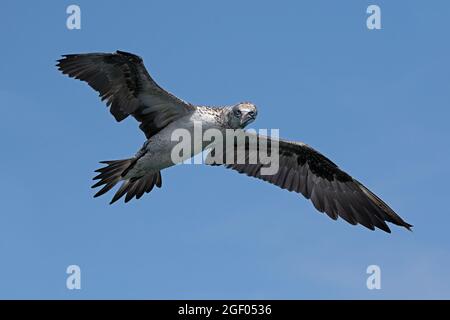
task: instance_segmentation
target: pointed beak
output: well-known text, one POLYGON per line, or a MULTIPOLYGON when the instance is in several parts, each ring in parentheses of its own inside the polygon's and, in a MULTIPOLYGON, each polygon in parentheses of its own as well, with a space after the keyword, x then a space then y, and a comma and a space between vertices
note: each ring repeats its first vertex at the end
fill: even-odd
POLYGON ((246 113, 241 119, 241 125, 244 126, 254 121, 255 120, 255 116, 254 114, 246 113))

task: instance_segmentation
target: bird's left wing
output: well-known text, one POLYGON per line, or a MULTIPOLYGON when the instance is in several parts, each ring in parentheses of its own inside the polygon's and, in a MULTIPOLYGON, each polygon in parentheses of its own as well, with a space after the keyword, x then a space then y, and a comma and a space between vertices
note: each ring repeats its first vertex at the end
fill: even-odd
POLYGON ((176 97, 159 86, 151 77, 144 66, 143 61, 139 56, 121 51, 115 53, 93 53, 64 55, 62 59, 58 60, 57 67, 62 73, 74 78, 87 82, 92 88, 98 92, 102 101, 106 99, 106 104, 117 121, 121 121, 131 115, 141 122, 140 127, 148 139, 173 121, 194 110, 194 106, 176 97))
POLYGON ((227 167, 249 176, 257 178, 291 191, 299 193, 311 200, 317 210, 325 213, 335 221, 339 216, 351 224, 360 224, 372 230, 376 227, 387 232, 391 232, 385 221, 410 229, 411 225, 407 223, 399 216, 383 201, 362 184, 340 169, 330 160, 304 143, 279 140, 275 143, 271 138, 254 134, 246 132, 246 136, 255 138, 251 144, 251 139, 245 139, 245 143, 239 143, 235 139, 233 151, 234 156, 231 162, 226 158, 227 150, 224 143, 223 151, 216 149, 211 150, 205 163, 212 165, 219 165, 223 164, 227 167), (273 157, 278 163, 278 170, 275 174, 264 175, 261 169, 272 164, 261 160, 260 146, 267 146, 268 154, 278 153, 279 157, 273 157), (238 160, 238 149, 245 152, 243 160, 238 160), (257 158, 253 157, 256 152, 257 158))

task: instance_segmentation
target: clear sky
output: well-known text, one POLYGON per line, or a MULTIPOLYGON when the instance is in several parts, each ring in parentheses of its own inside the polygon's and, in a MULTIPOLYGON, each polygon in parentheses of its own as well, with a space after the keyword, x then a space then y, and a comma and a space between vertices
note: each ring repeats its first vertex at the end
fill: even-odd
POLYGON ((189 298, 298 299, 321 298, 450 298, 449 206, 450 152, 450 82, 449 1, 221 1, 193 1, 125 1, 2 1, 0 5, 1 58, 0 62, 1 140, 0 269, 0 298, 189 298), (281 137, 308 142, 369 187, 415 227, 413 233, 392 225, 393 234, 352 226, 340 220, 334 221, 319 213, 303 197, 222 168, 186 164, 163 171, 163 188, 130 203, 108 204, 112 194, 94 200, 90 182, 99 161, 132 156, 145 140, 133 118, 117 124, 91 87, 60 74, 53 65, 61 54, 99 51, 110 52, 118 49, 141 54, 151 74, 162 86, 191 103, 221 105, 250 100, 259 106, 259 115, 252 128, 279 128, 281 137), (66 29, 66 7, 72 3, 81 7, 81 30, 66 29), (66 289, 66 267, 77 264, 81 269, 81 290, 66 289), (367 30, 367 8, 371 4, 380 5, 382 30, 367 30), (378 265, 381 269, 381 290, 367 290, 367 266, 378 265))

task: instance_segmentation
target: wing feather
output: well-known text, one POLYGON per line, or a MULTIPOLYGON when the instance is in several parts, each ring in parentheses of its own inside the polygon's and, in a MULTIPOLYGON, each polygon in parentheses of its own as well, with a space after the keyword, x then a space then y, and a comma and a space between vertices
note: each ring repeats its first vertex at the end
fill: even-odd
MULTIPOLYGON (((246 156, 244 164, 226 164, 226 167, 247 175, 263 180, 287 190, 299 193, 311 201, 314 206, 318 211, 326 213, 329 217, 335 220, 340 217, 352 225, 360 224, 372 230, 376 227, 387 232, 391 232, 386 221, 409 229, 413 226, 406 222, 391 209, 388 205, 362 184, 343 171, 333 162, 312 148, 303 143, 280 140, 277 147, 274 151, 279 153, 279 169, 274 175, 263 175, 260 170, 268 164, 262 164, 259 157, 257 163, 250 163, 248 154, 255 151, 249 143, 253 139, 247 139, 245 143, 246 156)), ((226 149, 223 153, 223 162, 219 163, 213 161, 208 158, 205 162, 212 165, 224 164, 226 159, 226 149)), ((271 139, 267 137, 257 136, 257 150, 259 146, 259 139, 271 139)), ((238 147, 235 140, 235 152, 238 147)), ((216 161, 221 157, 214 157, 216 161)))
POLYGON ((154 135, 170 123, 196 109, 194 106, 176 97, 159 86, 151 77, 144 66, 143 61, 139 56, 121 51, 115 53, 103 53, 69 54, 58 60, 57 66, 60 71, 70 77, 86 82, 99 93, 101 100, 105 101, 115 119, 119 122, 131 115, 141 123, 140 128, 148 138, 154 135))

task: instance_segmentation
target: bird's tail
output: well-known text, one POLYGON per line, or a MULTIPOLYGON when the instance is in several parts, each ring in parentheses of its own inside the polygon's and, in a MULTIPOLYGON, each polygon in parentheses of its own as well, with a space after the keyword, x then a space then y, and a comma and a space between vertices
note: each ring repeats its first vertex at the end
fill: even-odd
POLYGON ((126 194, 125 201, 126 202, 130 201, 135 195, 137 200, 145 193, 149 193, 155 185, 160 188, 162 184, 162 181, 160 171, 153 173, 149 173, 143 176, 123 179, 136 162, 137 158, 131 158, 129 159, 104 161, 99 162, 107 165, 94 171, 100 173, 92 180, 100 180, 91 187, 94 188, 104 186, 93 196, 96 197, 103 195, 115 186, 119 181, 124 181, 114 196, 110 203, 111 204, 118 200, 126 194))

